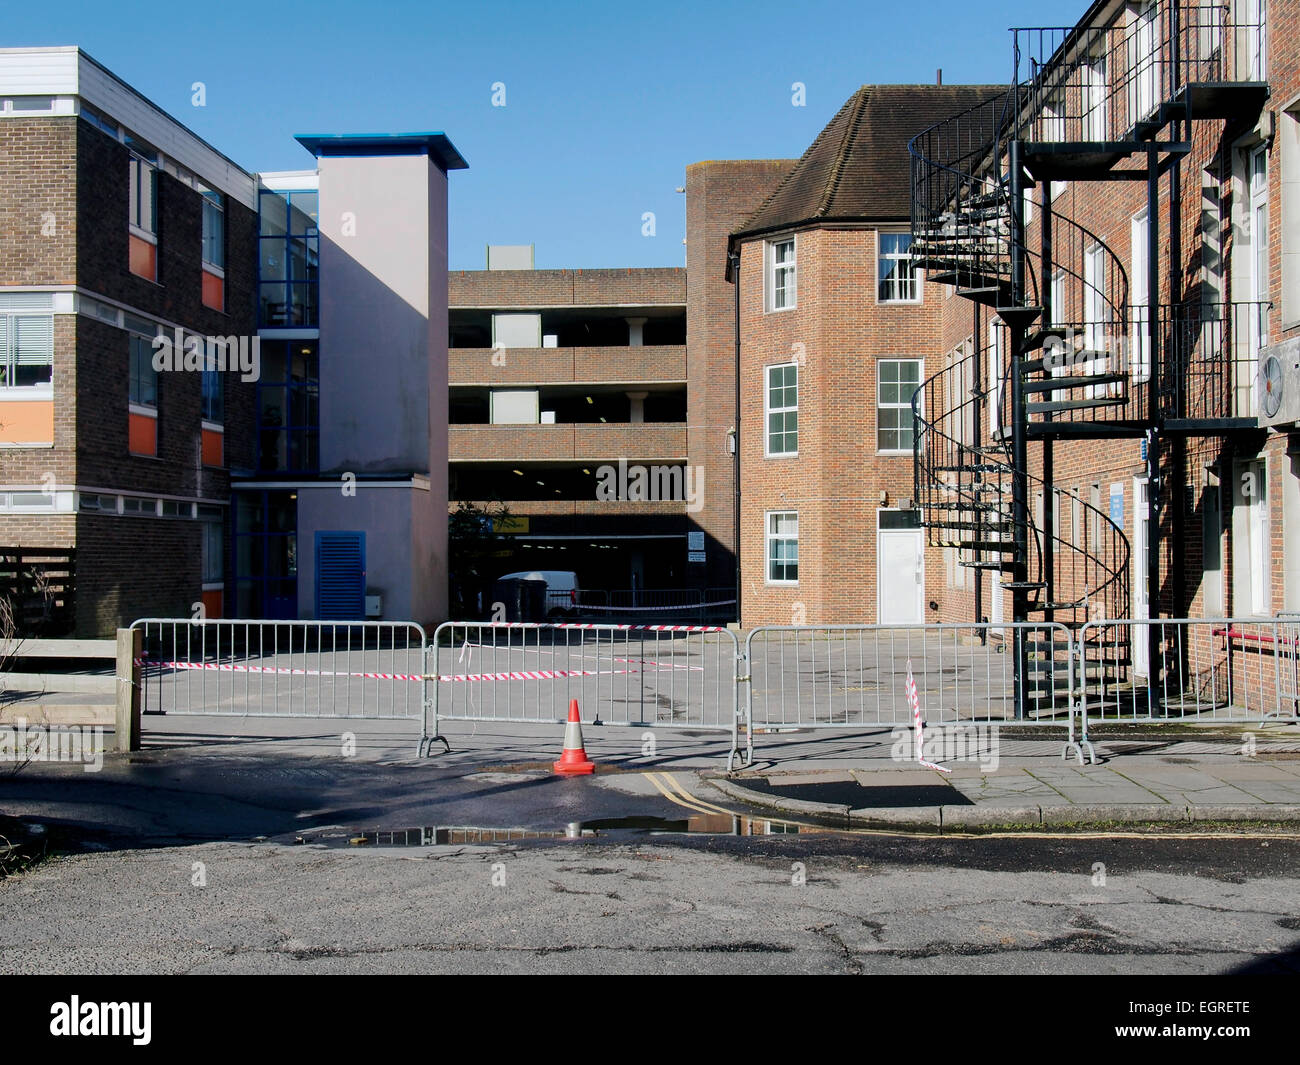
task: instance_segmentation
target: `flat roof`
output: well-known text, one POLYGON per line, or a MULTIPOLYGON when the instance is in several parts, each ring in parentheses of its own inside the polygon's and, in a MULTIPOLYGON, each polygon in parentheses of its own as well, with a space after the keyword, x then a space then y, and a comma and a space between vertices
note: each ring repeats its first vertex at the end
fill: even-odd
POLYGON ((428 154, 444 171, 468 168, 468 164, 446 135, 440 131, 378 134, 336 134, 298 135, 294 138, 315 156, 370 156, 428 154))

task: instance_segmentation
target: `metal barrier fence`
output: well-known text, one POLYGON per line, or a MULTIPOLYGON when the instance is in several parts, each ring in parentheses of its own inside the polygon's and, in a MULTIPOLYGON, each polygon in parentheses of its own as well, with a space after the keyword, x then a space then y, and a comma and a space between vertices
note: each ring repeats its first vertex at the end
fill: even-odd
POLYGON ((907 626, 868 625, 815 627, 762 627, 751 630, 745 645, 748 679, 744 719, 748 738, 747 763, 752 757, 752 738, 755 728, 865 728, 884 725, 913 725, 905 689, 908 661, 912 663, 922 714, 927 724, 1064 724, 1068 733, 1061 757, 1073 752, 1081 763, 1084 753, 1074 725, 1073 638, 1062 623, 956 623, 907 626), (1025 662, 1025 682, 1022 700, 1018 706, 1015 680, 1018 645, 1025 662))
POLYGON ((599 723, 654 728, 676 728, 725 733, 730 739, 729 769, 738 752, 737 636, 727 629, 708 626, 446 622, 436 629, 428 649, 427 673, 434 686, 426 710, 418 753, 429 754, 435 741, 448 742, 439 734, 439 722, 450 720, 535 723, 564 721, 571 699, 578 699, 585 716, 599 723))
POLYGON ((1172 720, 1245 723, 1297 718, 1300 618, 1267 618, 1175 619, 1131 619, 1090 621, 1079 630, 1076 685, 1080 691, 1081 728, 1086 739, 1089 722, 1163 721, 1172 720))
POLYGON ((427 641, 424 629, 414 622, 361 622, 152 619, 138 619, 130 627, 142 631, 141 694, 143 713, 236 715, 240 716, 413 719, 423 715, 427 684, 424 666, 427 641))

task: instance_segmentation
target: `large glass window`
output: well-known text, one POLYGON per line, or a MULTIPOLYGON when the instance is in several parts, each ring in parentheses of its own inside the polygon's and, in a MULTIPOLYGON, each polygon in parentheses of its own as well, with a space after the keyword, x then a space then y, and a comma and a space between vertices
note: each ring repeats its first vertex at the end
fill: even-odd
POLYGON ((53 315, 10 315, 0 314, 0 387, 25 387, 48 386, 52 381, 53 341, 53 315))
POLYGON ((239 491, 234 494, 234 545, 235 611, 241 617, 297 618, 297 493, 289 491, 239 491))
POLYGON ((158 375, 153 366, 153 358, 154 350, 150 341, 140 336, 130 335, 129 399, 132 404, 156 409, 158 404, 158 375))
POLYGON ((315 327, 318 323, 318 282, 319 234, 317 225, 318 195, 315 191, 297 192, 277 192, 263 190, 260 197, 259 312, 259 324, 268 328, 290 328, 315 327))
POLYGON ((212 519, 203 514, 202 529, 202 584, 222 583, 225 577, 223 525, 219 517, 212 519))
POLYGON ((130 224, 151 235, 156 235, 157 227, 156 192, 157 188, 157 170, 154 164, 133 152, 130 157, 130 224))
POLYGON ((918 302, 921 298, 920 277, 910 253, 912 237, 907 233, 879 233, 878 278, 878 298, 880 302, 918 302))
POLYGON ((319 467, 319 384, 318 349, 315 341, 278 341, 265 339, 261 342, 262 370, 258 385, 259 470, 266 472, 315 473, 319 467))
POLYGON ((877 448, 881 451, 911 451, 914 443, 914 431, 912 399, 921 382, 923 361, 915 359, 888 359, 878 362, 877 435, 877 448))
POLYGON ((214 190, 204 190, 202 209, 202 261, 206 264, 223 270, 225 265, 225 225, 224 198, 222 194, 214 190))
POLYGON ((224 378, 222 372, 216 369, 203 369, 201 377, 201 415, 204 420, 216 424, 224 424, 224 378))
POLYGON ((798 366, 794 363, 766 367, 766 394, 767 414, 766 455, 787 455, 797 453, 798 446, 797 420, 798 416, 798 366))
POLYGON ((766 542, 767 573, 768 583, 796 583, 798 579, 798 512, 769 512, 767 516, 766 542))

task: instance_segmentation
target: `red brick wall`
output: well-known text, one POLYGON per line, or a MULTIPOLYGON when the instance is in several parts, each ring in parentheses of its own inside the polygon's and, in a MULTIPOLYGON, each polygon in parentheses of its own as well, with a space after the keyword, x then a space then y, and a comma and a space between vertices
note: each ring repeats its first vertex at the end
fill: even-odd
MULTIPOLYGON (((892 508, 913 497, 913 457, 878 452, 876 431, 877 361, 886 358, 922 358, 930 370, 940 343, 941 288, 926 284, 921 304, 879 304, 876 294, 876 230, 863 228, 802 229, 797 235, 798 296, 795 310, 764 311, 762 239, 744 243, 741 263, 742 489, 743 625, 869 623, 877 620, 876 524, 882 491, 892 508), (797 345, 803 345, 804 359, 799 372, 798 457, 765 457, 764 366, 790 361, 797 345), (765 513, 776 509, 799 511, 799 581, 797 587, 767 584, 765 568, 765 513)), ((943 570, 935 551, 926 558, 926 603, 936 595, 943 570)))
POLYGON ((687 356, 689 461, 702 469, 704 477, 704 506, 693 518, 690 528, 704 532, 707 563, 690 567, 707 587, 731 587, 736 583, 735 536, 735 458, 728 449, 728 431, 735 426, 735 289, 726 279, 728 237, 753 214, 793 166, 795 160, 706 161, 686 167, 688 352, 687 356))
MULTIPOLYGON (((1168 434, 1162 456, 1164 487, 1159 499, 1161 595, 1152 612, 1170 616, 1199 615, 1205 608, 1202 549, 1206 467, 1213 466, 1223 474, 1223 494, 1231 492, 1232 460, 1266 455, 1269 462, 1273 547, 1272 600, 1275 611, 1284 605, 1282 482, 1287 470, 1287 438, 1284 434, 1237 431, 1180 438, 1168 434), (1176 520, 1184 522, 1181 543, 1175 539, 1176 520)), ((1234 291, 1230 259, 1234 250, 1233 199, 1241 187, 1232 177, 1234 142, 1251 135, 1259 115, 1245 113, 1227 122, 1202 120, 1193 124, 1191 153, 1181 164, 1181 193, 1175 201, 1171 176, 1162 177, 1156 215, 1159 224, 1161 286, 1152 303, 1198 302, 1201 273, 1201 173, 1208 168, 1222 176, 1225 301, 1244 300, 1248 295, 1234 291), (1181 238, 1183 270, 1171 277, 1171 229, 1176 223, 1181 238)), ((1091 484, 1101 484, 1101 508, 1107 511, 1111 482, 1124 484, 1124 534, 1133 537, 1134 478, 1145 473, 1136 438, 1097 441, 1065 441, 1054 444, 1055 486, 1068 489, 1081 486, 1086 500, 1091 484)), ((1073 182, 1053 202, 1054 209, 1088 228, 1115 253, 1126 271, 1131 263, 1131 218, 1147 204, 1145 182, 1073 182)), ((1297 44, 1296 18, 1300 4, 1269 4, 1269 67, 1271 98, 1265 109, 1288 104, 1300 91, 1300 48, 1297 44)), ((1281 250, 1300 237, 1283 233, 1281 196, 1284 178, 1279 145, 1275 141, 1269 155, 1272 336, 1294 335, 1280 327, 1281 250)), ((1240 613, 1246 608, 1233 600, 1233 558, 1237 551, 1228 507, 1221 545, 1225 607, 1227 613, 1240 613)), ((942 351, 969 333, 969 309, 954 299, 945 314, 942 351)), ((972 595, 943 590, 942 613, 946 619, 965 619, 973 615, 972 595)), ((1072 291, 1063 312, 1066 320, 1082 319, 1079 288, 1067 282, 1072 291)), ((1030 442, 1030 473, 1042 476, 1042 446, 1030 442)), ((1039 206, 1028 232, 1029 245, 1036 248, 1042 212, 1039 206)), ((1069 501, 1061 529, 1070 534, 1069 501)), ((1070 268, 1082 274, 1082 262, 1073 261, 1070 268)), ((989 577, 984 575, 986 615, 989 577)), ((1145 550, 1145 545, 1132 544, 1132 551, 1145 550)), ((1035 194, 1041 206, 1043 189, 1035 194)))

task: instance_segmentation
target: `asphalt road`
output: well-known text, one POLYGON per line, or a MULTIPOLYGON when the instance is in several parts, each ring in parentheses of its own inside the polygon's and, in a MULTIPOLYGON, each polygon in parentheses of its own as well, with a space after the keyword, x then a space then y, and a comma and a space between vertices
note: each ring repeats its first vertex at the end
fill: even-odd
POLYGON ((689 784, 689 774, 612 773, 580 780, 557 780, 534 766, 363 765, 335 759, 204 756, 191 752, 151 752, 86 775, 74 767, 36 766, 0 778, 0 806, 14 831, 27 834, 39 823, 46 838, 72 850, 0 882, 0 973, 368 972, 909 973, 1146 973, 1300 972, 1300 838, 1290 835, 1182 837, 1112 836, 946 838, 818 833, 720 814, 721 799, 689 784), (531 830, 546 837, 483 841, 490 833, 451 834, 455 827, 531 830), (619 826, 667 823, 719 833, 652 833, 619 826), (572 821, 587 825, 580 839, 558 838, 572 821))

